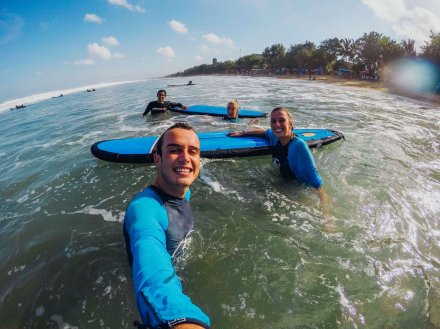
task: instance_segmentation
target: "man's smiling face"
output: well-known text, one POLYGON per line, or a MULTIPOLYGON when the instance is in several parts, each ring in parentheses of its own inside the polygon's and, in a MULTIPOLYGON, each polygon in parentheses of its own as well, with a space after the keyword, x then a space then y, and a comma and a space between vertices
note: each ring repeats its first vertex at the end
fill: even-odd
POLYGON ((183 197, 187 189, 198 177, 200 166, 200 142, 196 133, 192 130, 178 128, 174 128, 165 133, 162 144, 162 155, 155 154, 154 158, 158 171, 155 184, 165 192, 171 195, 179 197, 183 197))

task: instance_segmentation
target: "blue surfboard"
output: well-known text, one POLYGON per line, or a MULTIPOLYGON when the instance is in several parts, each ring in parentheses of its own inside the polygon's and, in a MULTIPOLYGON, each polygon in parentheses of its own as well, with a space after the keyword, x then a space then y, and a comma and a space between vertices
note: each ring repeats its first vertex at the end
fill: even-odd
MULTIPOLYGON (((221 116, 227 116, 227 111, 226 107, 219 106, 203 105, 191 105, 185 110, 179 107, 172 108, 168 109, 173 112, 182 113, 180 114, 197 115, 221 116)), ((269 114, 255 110, 239 108, 238 115, 241 118, 256 118, 267 117, 269 114)))
MULTIPOLYGON (((271 148, 266 138, 262 137, 245 136, 239 137, 229 137, 227 132, 206 132, 197 134, 200 140, 201 146, 201 156, 207 158, 224 158, 271 155, 271 148)), ((153 149, 159 136, 149 136, 145 137, 138 137, 100 141, 93 144, 91 148, 91 153, 96 157, 102 160, 120 163, 153 163, 153 149)), ((308 144, 309 148, 318 147, 328 144, 343 138, 343 134, 337 131, 324 129, 294 129, 295 133, 308 144)))

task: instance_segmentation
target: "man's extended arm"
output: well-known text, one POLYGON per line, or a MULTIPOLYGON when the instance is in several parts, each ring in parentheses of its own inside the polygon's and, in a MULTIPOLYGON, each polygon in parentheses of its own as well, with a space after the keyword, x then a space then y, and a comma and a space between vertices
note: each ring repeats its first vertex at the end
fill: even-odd
POLYGON ((130 249, 133 256, 133 277, 137 306, 143 322, 149 326, 156 327, 164 323, 172 324, 175 322, 184 324, 179 322, 200 323, 201 328, 209 328, 209 318, 195 305, 191 302, 190 298, 183 293, 181 284, 173 267, 171 257, 166 250, 166 240, 164 228, 167 224, 166 211, 154 200, 150 198, 142 198, 131 203, 127 210, 124 224, 129 238, 130 249))

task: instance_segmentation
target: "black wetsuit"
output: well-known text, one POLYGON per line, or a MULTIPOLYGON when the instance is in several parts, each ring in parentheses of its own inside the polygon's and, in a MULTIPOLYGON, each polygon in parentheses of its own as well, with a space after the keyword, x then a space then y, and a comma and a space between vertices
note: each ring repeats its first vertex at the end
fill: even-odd
POLYGON ((272 160, 275 166, 279 168, 281 175, 286 178, 295 178, 295 176, 293 172, 292 172, 290 168, 288 156, 288 152, 289 144, 284 145, 284 146, 278 141, 276 145, 273 146, 272 151, 272 160))
MULTIPOLYGON (((147 115, 152 109, 159 108, 165 108, 167 109, 173 107, 183 107, 183 105, 181 103, 166 101, 162 103, 161 103, 157 101, 153 101, 149 103, 145 110, 143 114, 143 116, 147 115)), ((150 114, 159 114, 153 112, 150 114)))

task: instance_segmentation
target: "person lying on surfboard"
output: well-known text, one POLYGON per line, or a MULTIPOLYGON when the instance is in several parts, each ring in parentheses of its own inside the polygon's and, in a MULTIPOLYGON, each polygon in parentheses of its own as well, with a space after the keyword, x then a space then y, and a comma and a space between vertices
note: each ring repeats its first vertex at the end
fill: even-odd
POLYGON ((296 136, 293 130, 294 123, 292 115, 287 108, 281 107, 277 107, 271 111, 270 129, 257 129, 248 131, 234 132, 229 133, 230 137, 243 136, 258 136, 265 137, 269 142, 272 147, 272 160, 274 164, 280 171, 282 176, 291 179, 293 178, 299 181, 315 188, 320 199, 323 213, 328 221, 327 225, 330 224, 328 214, 327 196, 322 186, 323 182, 321 177, 317 169, 312 155, 306 143, 301 139, 296 136))
POLYGON ((143 114, 143 116, 147 115, 151 110, 151 115, 162 113, 160 112, 164 112, 170 107, 180 107, 185 110, 188 107, 180 103, 176 102, 165 101, 166 94, 166 90, 159 90, 157 93, 157 101, 153 101, 149 103, 145 110, 143 114))

